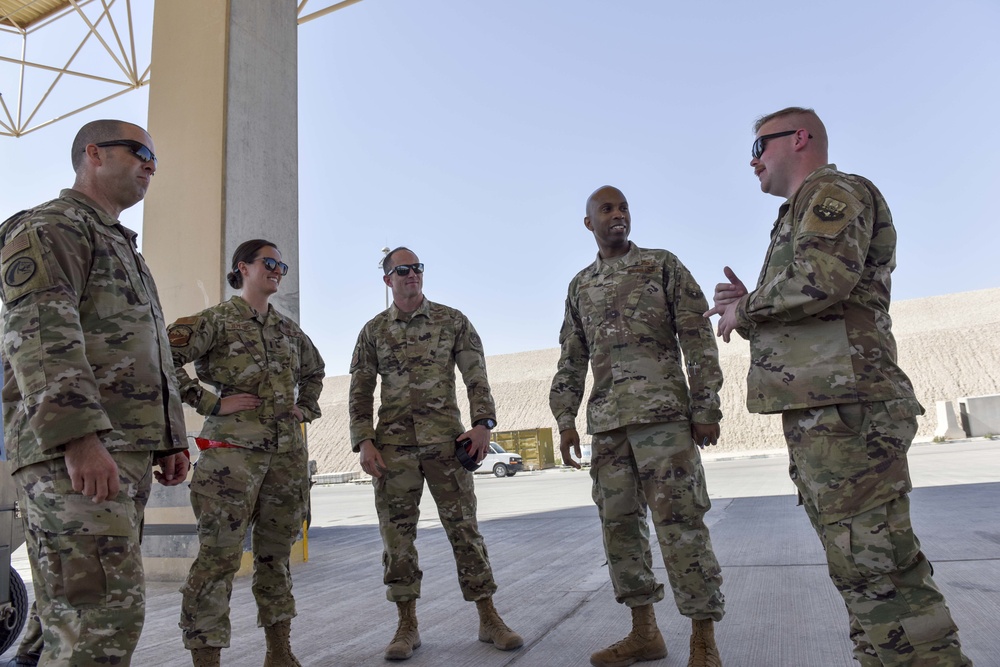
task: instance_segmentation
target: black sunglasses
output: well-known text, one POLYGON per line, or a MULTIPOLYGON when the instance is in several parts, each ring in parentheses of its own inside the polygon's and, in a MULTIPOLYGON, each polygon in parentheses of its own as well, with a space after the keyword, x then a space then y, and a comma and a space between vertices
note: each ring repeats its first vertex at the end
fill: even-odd
MULTIPOLYGON (((752 149, 752 157, 759 160, 766 148, 767 141, 774 138, 778 138, 795 134, 799 130, 792 130, 763 135, 757 138, 754 142, 752 149)), ((810 133, 807 137, 813 138, 810 133)))
POLYGON ((289 265, 269 257, 260 257, 251 261, 260 261, 264 264, 266 271, 272 272, 280 267, 281 273, 282 276, 287 275, 289 269, 289 265))
POLYGON ((412 268, 414 273, 418 275, 423 273, 424 269, 424 263, 414 263, 416 264, 404 265, 398 265, 389 270, 400 276, 407 276, 412 268))
POLYGON ((130 152, 141 161, 145 163, 152 161, 155 168, 157 165, 157 158, 150 149, 140 142, 129 140, 116 140, 94 144, 98 147, 121 146, 129 148, 130 152))

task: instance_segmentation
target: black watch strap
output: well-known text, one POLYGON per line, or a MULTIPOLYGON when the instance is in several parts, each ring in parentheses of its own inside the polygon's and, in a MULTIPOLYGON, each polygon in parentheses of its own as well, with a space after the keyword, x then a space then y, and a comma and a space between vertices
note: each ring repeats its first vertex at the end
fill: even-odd
POLYGON ((496 421, 491 418, 485 418, 477 420, 473 423, 473 426, 484 426, 491 431, 496 425, 496 421))

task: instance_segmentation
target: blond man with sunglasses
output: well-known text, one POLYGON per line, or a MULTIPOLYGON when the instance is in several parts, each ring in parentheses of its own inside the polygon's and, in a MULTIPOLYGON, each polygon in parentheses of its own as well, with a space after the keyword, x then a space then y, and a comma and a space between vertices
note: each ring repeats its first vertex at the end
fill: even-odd
POLYGON ((478 463, 486 454, 496 414, 487 376, 482 342, 469 320, 458 310, 427 300, 422 293, 424 266, 410 249, 400 247, 388 253, 383 260, 384 282, 392 290, 393 304, 366 324, 359 335, 351 364, 350 431, 353 450, 360 453, 361 468, 373 477, 375 500, 384 547, 383 560, 387 599, 397 604, 398 629, 383 653, 386 660, 407 660, 421 644, 416 615, 416 600, 420 597, 422 576, 415 546, 419 506, 425 480, 437 505, 443 527, 452 546, 464 599, 476 602, 479 618, 478 639, 504 651, 522 647, 523 639, 503 622, 491 601, 497 589, 483 537, 478 529, 473 474, 458 460, 456 442, 468 440, 465 451, 478 463), (472 426, 467 430, 462 423, 456 397, 456 366, 467 388, 472 426), (381 378, 381 402, 376 426, 373 411, 375 386, 381 378))
POLYGON ((972 663, 963 653, 956 626, 910 522, 908 451, 917 429, 916 417, 923 413, 908 377, 898 365, 889 312, 892 271, 895 267, 896 232, 886 200, 870 180, 840 171, 828 161, 827 129, 813 109, 790 107, 761 117, 754 125, 751 166, 762 191, 784 199, 771 232, 771 243, 755 290, 749 291, 730 268, 725 266, 726 281, 715 286, 715 305, 705 316, 721 314, 717 333, 728 343, 733 331, 750 341, 747 407, 754 413, 780 413, 790 458, 790 473, 804 508, 824 547, 830 577, 847 606, 855 659, 864 667, 971 667, 972 663))

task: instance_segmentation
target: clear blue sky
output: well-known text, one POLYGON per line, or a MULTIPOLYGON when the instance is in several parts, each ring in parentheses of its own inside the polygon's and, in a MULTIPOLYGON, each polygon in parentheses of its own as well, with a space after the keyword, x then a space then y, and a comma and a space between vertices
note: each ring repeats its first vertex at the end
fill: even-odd
MULTIPOLYGON (((585 199, 600 184, 619 186, 631 202, 634 243, 669 249, 680 257, 709 294, 727 263, 750 284, 756 279, 780 199, 762 194, 749 166, 752 122, 757 116, 790 105, 813 106, 828 125, 832 159, 841 169, 870 177, 888 198, 900 237, 893 291, 896 300, 997 287, 997 201, 1000 196, 1000 137, 997 90, 1000 79, 1000 5, 993 0, 842 2, 664 2, 660 0, 515 0, 470 2, 451 0, 368 0, 299 28, 301 323, 321 348, 331 375, 346 374, 357 331, 385 305, 378 263, 382 246, 409 245, 426 264, 425 292, 429 298, 462 309, 476 325, 489 355, 556 347, 567 283, 597 253, 593 237, 582 225, 585 199)), ((0 217, 52 197, 72 182, 67 148, 79 124, 97 117, 121 117, 145 125, 147 93, 142 90, 20 139, 0 139, 0 217)), ((123 215, 125 224, 141 228, 141 206, 123 215)))

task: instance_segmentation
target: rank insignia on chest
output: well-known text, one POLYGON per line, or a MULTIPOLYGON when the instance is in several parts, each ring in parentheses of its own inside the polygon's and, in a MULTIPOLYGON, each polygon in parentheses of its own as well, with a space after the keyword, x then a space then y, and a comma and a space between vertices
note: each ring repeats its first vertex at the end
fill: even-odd
POLYGON ((813 213, 820 219, 824 221, 830 222, 842 219, 844 216, 844 211, 847 207, 846 203, 837 200, 827 196, 822 203, 813 207, 813 213))

